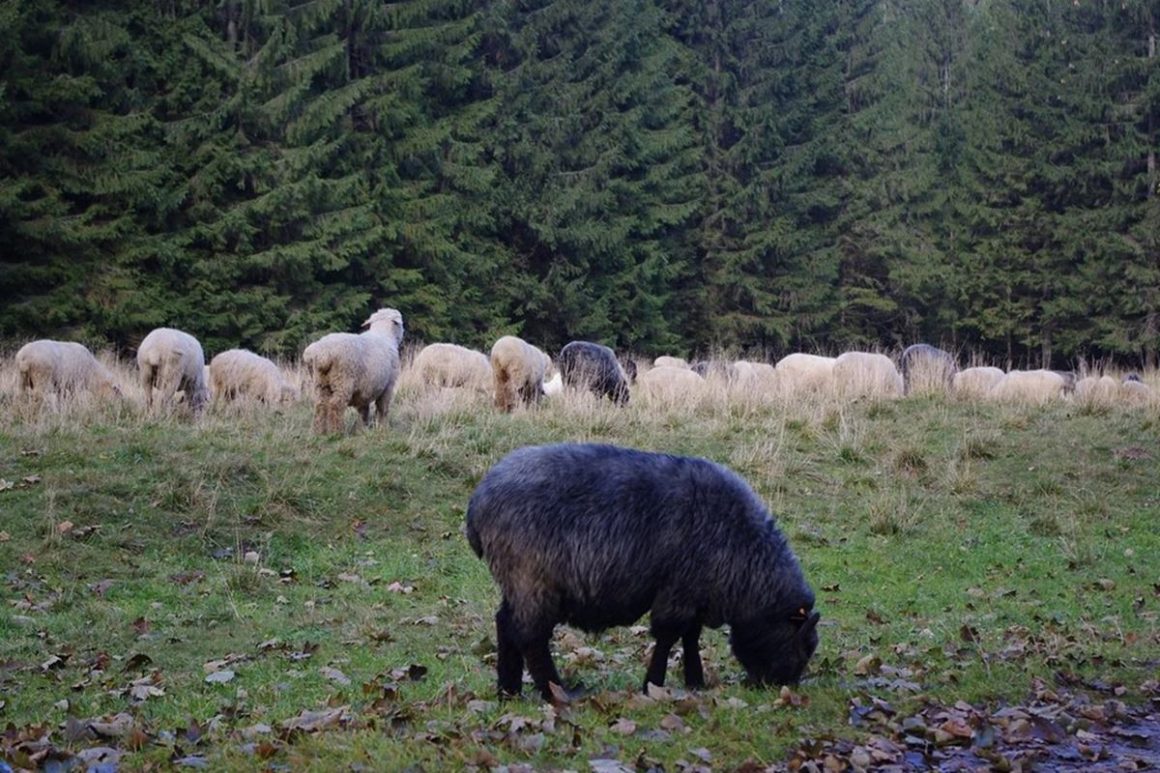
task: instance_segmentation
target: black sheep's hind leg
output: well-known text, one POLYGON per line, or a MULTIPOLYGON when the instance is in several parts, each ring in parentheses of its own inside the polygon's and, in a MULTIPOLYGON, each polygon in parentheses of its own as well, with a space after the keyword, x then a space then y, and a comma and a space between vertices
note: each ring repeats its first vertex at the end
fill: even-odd
POLYGON ((700 689, 705 687, 705 682, 702 662, 699 650, 699 638, 701 631, 701 625, 694 625, 683 634, 682 639, 684 674, 686 687, 690 689, 700 689))
POLYGON ((515 635, 510 605, 505 599, 496 614, 497 650, 497 666, 498 690, 501 698, 520 696, 524 666, 524 658, 515 635))

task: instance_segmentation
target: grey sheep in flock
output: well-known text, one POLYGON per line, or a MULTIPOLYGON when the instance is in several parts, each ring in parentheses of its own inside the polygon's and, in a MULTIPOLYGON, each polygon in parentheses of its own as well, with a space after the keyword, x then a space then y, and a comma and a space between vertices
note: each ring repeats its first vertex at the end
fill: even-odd
POLYGON ((783 534, 752 489, 735 473, 711 461, 594 444, 562 444, 521 448, 491 467, 469 499, 465 533, 474 552, 486 561, 503 597, 496 616, 498 688, 501 695, 519 695, 525 663, 540 694, 551 699, 550 683, 562 684, 548 648, 554 627, 563 622, 591 632, 633 623, 648 611, 656 644, 644 683, 663 686, 669 653, 678 639, 683 643, 685 683, 692 689, 705 685, 698 641, 703 626, 729 625, 731 648, 753 682, 787 684, 798 681, 818 643, 815 596, 783 534))
POLYGON ((302 359, 309 371, 313 387, 314 411, 313 428, 316 434, 339 433, 344 428, 343 415, 348 406, 355 407, 365 425, 370 426, 373 419, 385 424, 400 370, 399 347, 404 335, 404 325, 401 313, 394 308, 382 308, 372 314, 362 325, 369 329, 360 334, 330 333, 306 347, 302 359))
POLYGON ((945 393, 951 390, 953 378, 958 369, 953 356, 943 350, 925 343, 919 343, 907 347, 900 356, 899 366, 904 384, 903 394, 940 392, 945 393))
POLYGON ((618 361, 613 350, 607 346, 585 341, 573 341, 563 347, 559 355, 558 364, 564 386, 576 389, 587 390, 600 397, 607 397, 617 404, 626 404, 629 400, 629 388, 630 376, 618 361))

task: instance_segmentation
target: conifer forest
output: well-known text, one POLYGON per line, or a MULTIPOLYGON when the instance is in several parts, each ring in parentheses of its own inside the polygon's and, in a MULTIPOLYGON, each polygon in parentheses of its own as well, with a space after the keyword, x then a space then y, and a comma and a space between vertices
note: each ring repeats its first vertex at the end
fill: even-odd
POLYGON ((171 325, 195 332, 211 352, 237 345, 292 358, 318 333, 351 329, 380 304, 402 310, 410 339, 484 347, 507 332, 550 348, 581 338, 643 353, 695 353, 720 348, 775 357, 787 352, 899 347, 923 340, 1013 366, 1064 366, 1084 358, 1155 367, 1160 346, 1160 72, 1157 55, 1158 0, 152 0, 0 0, 0 340, 56 337, 131 349, 152 327, 171 325))

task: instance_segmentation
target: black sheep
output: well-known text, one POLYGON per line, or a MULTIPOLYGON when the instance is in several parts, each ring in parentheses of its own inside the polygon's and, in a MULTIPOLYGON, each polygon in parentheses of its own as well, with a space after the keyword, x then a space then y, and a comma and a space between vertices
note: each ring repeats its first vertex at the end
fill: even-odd
POLYGON ((903 394, 908 396, 916 387, 920 392, 939 391, 950 391, 953 378, 958 369, 954 359, 948 352, 924 343, 920 343, 907 347, 902 353, 899 363, 904 385, 903 394))
POLYGON ((608 397, 618 404, 626 404, 629 399, 629 379, 624 369, 618 361, 612 349, 602 345, 585 341, 573 341, 564 346, 559 355, 558 363, 563 383, 566 387, 589 390, 599 397, 608 397))
POLYGON ((703 626, 730 625, 732 651, 755 683, 796 683, 818 644, 814 595, 784 537, 755 493, 737 474, 711 461, 594 444, 560 444, 516 449, 492 467, 471 495, 466 518, 466 536, 475 553, 486 561, 504 597, 496 615, 499 694, 519 695, 525 662, 539 693, 550 699, 549 683, 562 683, 548 648, 555 625, 565 622, 591 632, 633 623, 649 611, 656 645, 644 682, 663 686, 669 652, 679 638, 684 646, 684 680, 691 689, 705 685, 698 640, 703 626))

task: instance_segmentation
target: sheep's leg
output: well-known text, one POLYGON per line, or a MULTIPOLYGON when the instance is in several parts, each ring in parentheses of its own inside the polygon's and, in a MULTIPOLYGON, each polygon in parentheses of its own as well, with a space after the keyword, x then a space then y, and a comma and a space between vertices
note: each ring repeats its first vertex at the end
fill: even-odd
POLYGON ((497 670, 498 692, 501 697, 515 697, 520 695, 522 687, 522 678, 524 667, 524 660, 514 630, 514 623, 510 606, 505 598, 496 614, 497 650, 497 670))
POLYGON ((682 637, 684 675, 686 687, 690 689, 699 689, 705 687, 705 683, 703 667, 699 649, 699 638, 702 627, 698 624, 694 624, 685 631, 682 637))
POLYGON ((367 403, 358 404, 357 409, 358 413, 362 422, 365 427, 370 427, 372 423, 371 406, 369 402, 367 403))
POLYGON ((550 652, 550 645, 551 633, 540 633, 524 642, 523 656, 530 674, 537 689, 545 700, 550 701, 554 698, 549 684, 554 683, 563 688, 563 682, 556 668, 550 652))
POLYGON ((660 687, 664 687, 668 659, 673 646, 679 637, 679 633, 675 630, 666 628, 662 630, 654 624, 653 629, 655 640, 654 651, 646 675, 643 690, 646 694, 650 683, 660 687))
POLYGON ((388 422, 388 415, 392 394, 390 390, 386 390, 378 398, 375 402, 377 416, 376 417, 376 425, 386 426, 388 422))

